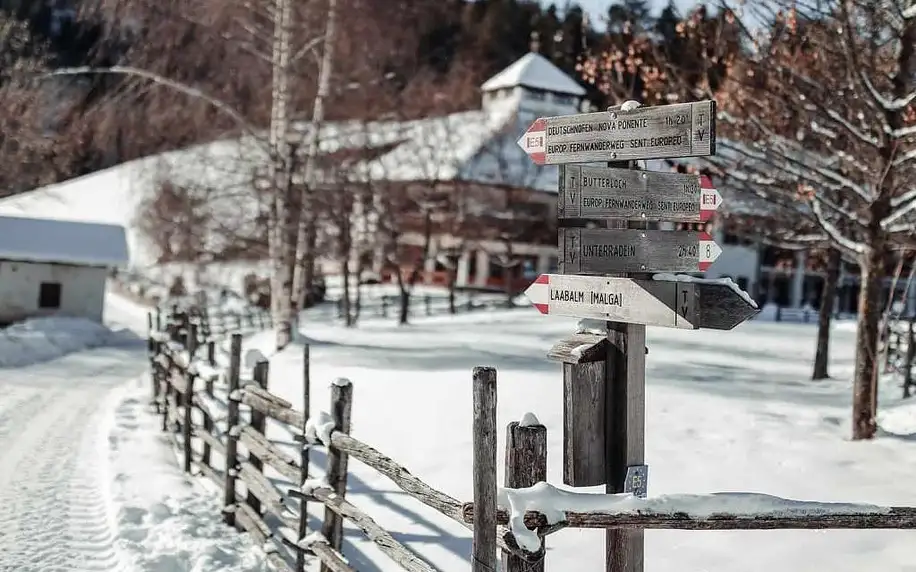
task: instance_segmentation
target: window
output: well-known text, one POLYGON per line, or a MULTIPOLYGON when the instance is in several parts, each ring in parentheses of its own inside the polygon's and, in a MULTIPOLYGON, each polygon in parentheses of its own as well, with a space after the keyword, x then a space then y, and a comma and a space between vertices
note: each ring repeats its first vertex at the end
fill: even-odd
POLYGON ((60 308, 61 300, 61 284, 54 282, 43 282, 40 284, 38 305, 42 309, 56 309, 60 308))

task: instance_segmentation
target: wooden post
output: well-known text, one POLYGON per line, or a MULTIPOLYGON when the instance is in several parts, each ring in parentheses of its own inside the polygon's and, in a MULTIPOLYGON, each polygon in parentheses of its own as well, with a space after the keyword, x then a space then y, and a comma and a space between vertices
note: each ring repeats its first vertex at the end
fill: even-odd
POLYGON ((475 518, 473 530, 472 572, 492 572, 496 570, 497 562, 496 523, 497 495, 497 402, 496 369, 489 367, 475 367, 473 373, 473 499, 475 510, 475 518))
POLYGON ((381 316, 386 318, 388 314, 387 309, 388 311, 388 297, 383 295, 381 299, 381 316))
POLYGON ((161 331, 162 327, 161 308, 157 305, 155 309, 155 321, 156 331, 161 331))
POLYGON ((193 453, 191 440, 192 430, 192 408, 194 389, 195 374, 191 373, 191 364, 194 358, 197 342, 197 325, 190 323, 187 324, 187 338, 188 342, 187 349, 189 357, 188 360, 188 369, 186 372, 186 383, 185 392, 182 396, 183 409, 182 432, 184 459, 184 471, 191 474, 193 459, 193 453))
MULTIPOLYGON (((255 366, 253 372, 253 379, 262 389, 267 390, 268 386, 269 366, 269 361, 259 361, 255 366)), ((266 437, 266 416, 255 408, 252 407, 250 427, 255 431, 266 437)), ((249 490, 246 501, 257 514, 261 514, 261 504, 259 499, 249 490)), ((263 463, 261 459, 249 451, 248 459, 253 468, 263 473, 263 463)))
MULTIPOLYGON (((547 480, 547 429, 530 414, 526 414, 522 424, 514 421, 508 425, 506 434, 505 469, 504 481, 507 488, 524 488, 547 480)), ((545 563, 543 559, 535 563, 529 563, 518 557, 509 553, 502 552, 502 572, 545 572, 545 563)))
MULTIPOLYGON (((207 343, 207 363, 212 367, 216 367, 216 352, 215 341, 209 340, 207 343)), ((208 397, 213 397, 214 380, 210 377, 206 384, 206 389, 208 397)))
MULTIPOLYGON (((303 417, 306 424, 310 417, 310 348, 308 344, 304 344, 303 349, 303 417)), ((310 450, 308 445, 304 440, 301 444, 300 455, 300 487, 308 479, 309 473, 310 450)), ((300 510, 298 532, 299 541, 308 534, 308 519, 307 502, 304 498, 300 498, 300 510)), ((299 550, 296 556, 296 572, 305 572, 305 553, 299 550)), ((305 425, 302 430, 305 436, 305 425)))
MULTIPOLYGON (((239 402, 229 398, 227 417, 227 432, 224 501, 224 520, 227 525, 234 526, 235 522, 234 508, 237 502, 235 489, 236 475, 238 468, 237 450, 238 436, 234 434, 234 428, 239 426, 239 402)), ((235 334, 231 335, 230 360, 228 372, 228 389, 230 396, 240 388, 240 375, 242 340, 241 334, 235 334)))
POLYGON ((914 331, 914 321, 916 321, 916 316, 911 316, 908 321, 907 346, 904 362, 904 392, 903 397, 907 398, 911 396, 910 389, 914 385, 913 378, 914 358, 916 358, 916 331, 914 331))
MULTIPOLYGON (((628 468, 644 465, 646 325, 607 322, 607 335, 608 344, 605 366, 605 419, 604 428, 606 480, 606 493, 624 493, 628 468)), ((606 534, 606 559, 605 564, 607 572, 642 572, 644 568, 644 530, 607 529, 606 534)), ((647 228, 647 223, 629 223, 622 219, 609 221, 608 228, 647 228)), ((609 167, 636 169, 636 161, 608 162, 609 167)))
MULTIPOLYGON (((207 362, 212 367, 216 365, 215 358, 215 342, 211 340, 207 342, 207 362)), ((211 446, 206 440, 203 445, 202 460, 202 464, 210 467, 211 461, 211 446)), ((211 435, 213 434, 213 419, 205 412, 203 412, 203 431, 211 435)), ((208 397, 214 398, 214 381, 212 377, 208 377, 205 383, 205 389, 208 397)))
POLYGON ((429 316, 431 315, 431 299, 430 295, 426 295, 424 298, 425 310, 426 315, 429 316))
MULTIPOLYGON (((340 378, 333 382, 331 396, 331 415, 335 425, 335 430, 349 434, 353 393, 352 385, 348 379, 340 378)), ((341 497, 345 497, 347 478, 348 454, 329 445, 327 452, 327 480, 330 487, 341 497)), ((342 518, 329 508, 325 508, 323 527, 321 532, 333 548, 340 551, 342 542, 342 518)), ((322 563, 321 572, 330 572, 330 568, 322 563)))

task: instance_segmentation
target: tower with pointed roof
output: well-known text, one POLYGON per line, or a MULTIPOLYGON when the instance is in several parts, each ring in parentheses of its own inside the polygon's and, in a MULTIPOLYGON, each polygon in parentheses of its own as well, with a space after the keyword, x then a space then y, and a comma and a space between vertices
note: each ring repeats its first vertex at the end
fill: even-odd
POLYGON ((527 111, 540 115, 565 115, 579 112, 585 91, 576 81, 547 59, 537 52, 537 36, 533 33, 532 50, 505 69, 484 82, 481 87, 484 110, 501 104, 507 100, 511 100, 516 103, 520 111, 527 111))

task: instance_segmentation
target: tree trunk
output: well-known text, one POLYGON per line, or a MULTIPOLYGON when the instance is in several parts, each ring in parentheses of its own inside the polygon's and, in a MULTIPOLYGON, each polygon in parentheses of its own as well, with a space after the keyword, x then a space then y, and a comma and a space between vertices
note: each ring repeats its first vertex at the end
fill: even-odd
POLYGON ((827 379, 829 375, 828 371, 831 318, 836 297, 841 263, 841 254, 839 250, 831 249, 828 253, 826 276, 823 288, 819 312, 817 342, 812 379, 817 380, 827 379))
POLYGON ((884 248, 874 240, 860 261, 861 269, 861 286, 857 324, 856 355, 853 384, 853 440, 872 439, 876 432, 878 356, 882 302, 884 271, 884 248))
POLYGON ((914 358, 916 358, 916 331, 914 331, 914 321, 916 317, 911 315, 908 320, 907 343, 907 347, 904 362, 904 368, 903 397, 908 399, 911 395, 911 388, 913 384, 913 376, 914 358))
POLYGON ((399 289, 399 325, 407 325, 409 321, 410 291, 404 280, 399 268, 397 268, 397 282, 399 289))
POLYGON ((336 0, 329 0, 326 27, 323 40, 322 57, 319 70, 317 91, 314 102, 305 161, 305 198, 304 202, 305 211, 301 218, 298 230, 297 243, 299 273, 295 273, 296 281, 293 291, 303 308, 311 300, 309 296, 314 284, 318 218, 314 199, 313 174, 317 157, 319 153, 320 130, 325 114, 324 102, 330 93, 330 80, 333 69, 334 57, 334 43, 336 35, 337 5, 336 0))
POLYGON ((457 266, 450 265, 448 268, 448 305, 450 314, 456 314, 456 290, 457 270, 457 266))
POLYGON ((345 257, 341 262, 342 289, 341 306, 341 310, 344 317, 346 327, 351 327, 353 324, 353 317, 351 312, 350 289, 350 274, 348 261, 345 257))

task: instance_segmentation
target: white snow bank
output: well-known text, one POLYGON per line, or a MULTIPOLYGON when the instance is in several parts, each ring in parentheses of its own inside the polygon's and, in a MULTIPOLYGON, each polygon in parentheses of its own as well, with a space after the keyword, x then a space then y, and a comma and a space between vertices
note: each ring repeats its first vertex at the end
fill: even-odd
POLYGON ((84 318, 46 317, 27 320, 0 330, 0 367, 21 367, 57 358, 70 353, 86 349, 117 344, 132 339, 135 335, 122 331, 112 331, 103 325, 84 318))
POLYGON ((518 489, 500 489, 498 497, 498 503, 511 509, 510 528, 516 536, 519 546, 533 552, 539 548, 540 541, 535 531, 528 530, 524 524, 524 516, 527 511, 541 512, 550 524, 564 520, 566 512, 598 512, 606 514, 623 514, 652 513, 669 515, 684 514, 694 518, 704 519, 721 514, 730 514, 738 517, 773 516, 793 517, 838 514, 887 514, 891 508, 867 504, 841 503, 829 503, 792 500, 764 494, 743 492, 700 494, 672 494, 643 499, 628 493, 616 494, 601 494, 574 492, 559 489, 545 482, 540 482, 530 487, 518 489))

